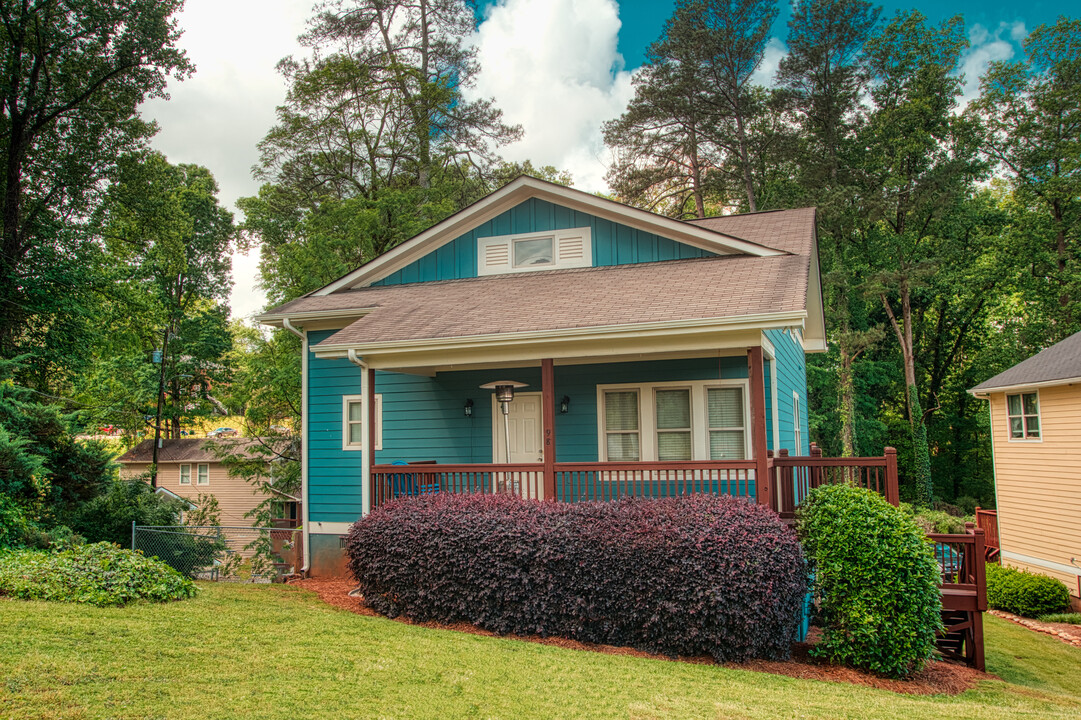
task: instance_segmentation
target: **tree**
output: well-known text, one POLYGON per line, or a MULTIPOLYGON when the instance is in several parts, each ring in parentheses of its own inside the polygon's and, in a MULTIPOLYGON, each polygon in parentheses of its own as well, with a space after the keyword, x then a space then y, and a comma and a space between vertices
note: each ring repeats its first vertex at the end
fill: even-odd
POLYGON ((8 358, 37 339, 40 348, 43 327, 60 337, 71 318, 80 318, 78 309, 57 300, 76 290, 75 301, 86 280, 86 266, 93 254, 92 239, 80 229, 118 155, 144 144, 155 128, 139 118, 137 108, 146 97, 163 97, 168 76, 183 78, 193 70, 182 52, 174 47, 180 33, 172 16, 182 6, 182 0, 39 0, 32 2, 0 2, 0 155, 3 165, 0 181, 0 351, 8 358))
POLYGON ((918 11, 899 14, 867 42, 868 62, 875 82, 872 87, 873 108, 859 139, 868 150, 862 167, 866 216, 872 221, 863 230, 863 243, 870 267, 877 271, 866 289, 879 300, 900 347, 915 469, 916 497, 921 504, 931 503, 930 455, 916 369, 917 337, 914 293, 926 284, 954 236, 949 225, 951 214, 957 212, 985 170, 978 156, 978 136, 970 122, 955 114, 961 79, 954 73, 962 50, 968 46, 959 16, 933 29, 918 11))
POLYGON ((708 133, 712 142, 724 150, 742 183, 749 211, 754 212, 757 207, 749 126, 763 109, 763 104, 751 91, 751 78, 761 64, 772 24, 777 15, 776 0, 681 0, 666 28, 666 39, 657 50, 665 55, 679 47, 695 60, 696 73, 703 87, 701 96, 710 102, 712 119, 708 133))
POLYGON ((1046 344, 1051 344, 1081 329, 1081 225, 1081 20, 1061 17, 1054 25, 1039 25, 1024 42, 1025 60, 994 62, 981 80, 981 97, 970 106, 970 114, 982 122, 987 132, 983 148, 989 160, 1008 175, 1014 191, 1016 241, 1028 257, 1027 292, 1034 298, 1045 297, 1038 305, 1049 310, 1046 344))

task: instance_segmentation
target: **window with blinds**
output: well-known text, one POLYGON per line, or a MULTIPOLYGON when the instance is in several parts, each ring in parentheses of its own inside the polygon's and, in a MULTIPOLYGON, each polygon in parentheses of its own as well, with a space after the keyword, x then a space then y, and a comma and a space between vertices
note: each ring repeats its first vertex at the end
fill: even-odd
POLYGON ((708 435, 710 459, 719 460, 744 459, 746 455, 744 406, 742 388, 734 387, 707 388, 707 399, 708 435))
POLYGON ((614 462, 627 461, 637 461, 641 459, 640 444, 639 394, 636 389, 628 391, 609 391, 604 394, 604 410, 607 459, 614 462))
POLYGON ((657 459, 667 461, 683 461, 692 459, 691 399, 689 389, 657 389, 655 393, 655 413, 657 433, 657 459))

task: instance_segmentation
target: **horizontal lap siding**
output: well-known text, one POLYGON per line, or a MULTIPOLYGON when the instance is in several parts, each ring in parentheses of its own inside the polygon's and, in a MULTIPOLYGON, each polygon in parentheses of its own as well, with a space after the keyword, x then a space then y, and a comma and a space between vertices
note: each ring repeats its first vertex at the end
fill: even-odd
MULTIPOLYGON (((1081 563, 1081 386, 1040 388, 1039 395, 1042 442, 1010 442, 1004 392, 991 394, 991 403, 999 529, 1002 550, 1068 566, 1074 557, 1081 563)), ((1078 595, 1077 573, 1069 573, 1014 561, 1008 563, 1055 577, 1066 583, 1074 595, 1078 595)))
MULTIPOLYGON (((777 383, 776 402, 779 436, 779 448, 786 449, 793 454, 808 455, 809 448, 806 366, 804 352, 797 340, 793 338, 790 331, 778 330, 766 330, 765 334, 774 347, 776 353, 777 373, 777 383), (802 448, 794 448, 793 392, 797 392, 800 398, 800 405, 802 448)), ((773 433, 770 427, 768 434, 773 433)))
MULTIPOLYGON (((319 359, 312 352, 309 356, 308 387, 308 484, 309 518, 311 522, 352 522, 361 516, 363 499, 361 491, 361 452, 342 450, 342 396, 361 394, 361 370, 346 359, 319 359)), ((313 346, 331 335, 334 331, 308 332, 309 345, 313 346)))
MULTIPOLYGON (((251 526, 253 522, 252 518, 245 516, 265 499, 265 496, 257 495, 254 488, 242 478, 230 477, 227 470, 219 463, 209 463, 208 474, 209 485, 197 485, 197 463, 186 463, 167 462, 160 463, 157 479, 157 486, 196 503, 200 494, 215 496, 218 502, 220 524, 224 526, 251 526), (181 485, 179 481, 181 464, 191 464, 191 485, 181 485)), ((121 470, 121 478, 134 479, 149 468, 149 464, 125 464, 121 470)))
POLYGON ((526 201, 435 250, 404 268, 378 281, 373 285, 389 285, 477 277, 477 238, 513 234, 586 227, 591 228, 593 266, 607 266, 712 256, 712 253, 613 222, 534 198, 526 201))

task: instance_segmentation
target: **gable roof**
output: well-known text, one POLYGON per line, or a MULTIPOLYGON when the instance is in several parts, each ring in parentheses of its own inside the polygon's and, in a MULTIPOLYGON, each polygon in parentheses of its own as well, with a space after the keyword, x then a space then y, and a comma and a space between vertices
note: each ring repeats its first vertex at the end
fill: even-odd
POLYGON ((778 210, 694 219, 685 222, 731 236, 737 236, 748 241, 798 255, 807 255, 813 251, 815 236, 815 207, 787 210, 778 210))
POLYGON ((314 291, 312 295, 325 295, 370 285, 530 198, 537 198, 656 234, 695 247, 719 254, 737 254, 763 257, 784 254, 781 250, 708 227, 676 220, 582 191, 527 176, 521 176, 508 184, 324 287, 314 291))
POLYGON ((293 308, 306 309, 340 297, 367 309, 364 316, 312 348, 317 352, 348 346, 439 340, 492 335, 609 328, 616 326, 703 321, 786 313, 789 325, 800 323, 806 307, 808 258, 794 255, 767 257, 725 256, 627 265, 556 270, 539 273, 518 273, 457 280, 371 287, 331 296, 304 298, 294 301, 293 308), (777 277, 790 277, 790 282, 777 283, 777 277))
POLYGON ((1044 386, 1075 383, 1081 383, 1081 331, 1027 359, 970 389, 969 393, 976 394, 1032 386, 1044 386))
MULTIPOLYGON (((206 463, 221 462, 211 448, 215 446, 229 448, 234 455, 240 455, 248 459, 256 459, 264 455, 253 450, 263 446, 277 453, 283 453, 289 441, 284 438, 244 438, 222 442, 200 438, 163 439, 158 455, 158 463, 206 463)), ((151 463, 153 458, 153 439, 145 439, 116 459, 121 463, 151 463)))

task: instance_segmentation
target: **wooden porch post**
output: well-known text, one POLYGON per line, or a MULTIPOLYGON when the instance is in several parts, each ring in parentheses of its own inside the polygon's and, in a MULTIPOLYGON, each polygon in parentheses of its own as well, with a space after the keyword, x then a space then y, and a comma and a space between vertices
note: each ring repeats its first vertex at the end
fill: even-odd
POLYGON ((884 455, 886 459, 886 500, 895 506, 899 506, 899 493, 898 478, 897 455, 896 450, 892 447, 885 447, 884 451, 884 455))
POLYGON ((756 502, 773 508, 771 481, 768 471, 763 354, 762 347, 756 346, 748 349, 748 370, 752 432, 752 451, 755 464, 756 502))
POLYGON ((543 359, 542 364, 542 415, 543 437, 543 464, 544 499, 550 501, 556 500, 556 488, 555 465, 556 460, 555 431, 555 397, 554 364, 553 359, 543 359))

